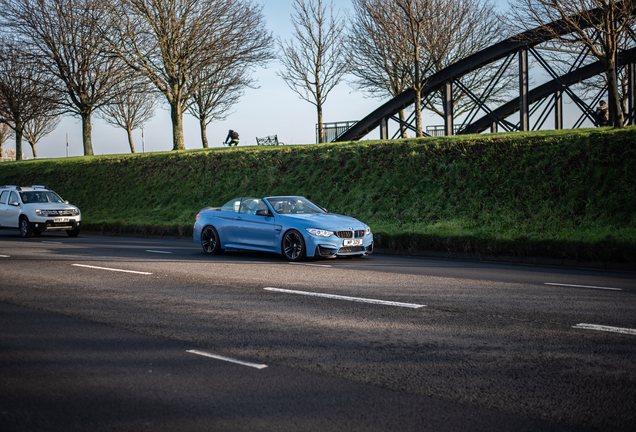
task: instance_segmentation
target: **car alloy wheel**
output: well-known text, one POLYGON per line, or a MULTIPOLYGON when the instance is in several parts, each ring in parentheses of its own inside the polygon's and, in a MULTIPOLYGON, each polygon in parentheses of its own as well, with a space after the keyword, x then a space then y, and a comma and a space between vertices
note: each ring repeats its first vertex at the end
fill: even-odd
POLYGON ((20 228, 20 233, 21 237, 26 238, 31 238, 34 234, 32 229, 27 218, 26 217, 22 217, 19 224, 20 228))
POLYGON ((218 233, 215 228, 211 226, 208 226, 203 229, 201 236, 201 244, 203 249, 205 253, 210 254, 217 254, 223 251, 220 246, 220 239, 218 233))
POLYGON ((284 235, 282 243, 283 254, 288 261, 299 261, 304 257, 305 253, 305 248, 304 241, 300 233, 294 230, 290 230, 284 235))

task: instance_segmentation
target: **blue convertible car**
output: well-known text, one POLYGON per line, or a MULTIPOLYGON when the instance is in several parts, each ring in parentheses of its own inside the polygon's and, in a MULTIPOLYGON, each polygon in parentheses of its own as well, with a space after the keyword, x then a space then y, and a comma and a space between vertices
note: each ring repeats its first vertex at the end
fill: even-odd
POLYGON ((289 261, 298 261, 308 257, 360 256, 373 253, 373 235, 369 227, 354 218, 331 213, 303 197, 295 196, 278 196, 264 198, 244 197, 232 199, 220 208, 207 207, 200 210, 196 218, 193 235, 194 241, 200 244, 207 254, 219 254, 225 249, 238 249, 274 252, 281 254, 289 261))

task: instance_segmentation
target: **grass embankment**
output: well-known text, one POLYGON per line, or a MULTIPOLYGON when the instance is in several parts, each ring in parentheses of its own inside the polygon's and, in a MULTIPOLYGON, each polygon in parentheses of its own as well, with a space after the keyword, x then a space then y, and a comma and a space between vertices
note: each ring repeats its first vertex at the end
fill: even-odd
POLYGON ((398 140, 283 147, 246 147, 130 155, 117 155, 4 163, 0 164, 0 184, 46 184, 82 209, 85 230, 141 234, 190 234, 196 213, 205 205, 219 206, 235 196, 291 194, 304 195, 335 212, 355 216, 373 227, 377 247, 435 250, 485 254, 636 262, 636 127, 619 130, 603 129, 398 140))

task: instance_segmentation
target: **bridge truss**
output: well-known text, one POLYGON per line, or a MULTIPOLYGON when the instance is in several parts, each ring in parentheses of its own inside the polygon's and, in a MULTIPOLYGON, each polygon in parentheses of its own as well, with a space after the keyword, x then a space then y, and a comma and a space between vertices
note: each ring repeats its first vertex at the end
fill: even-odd
MULTIPOLYGON (((563 99, 566 94, 582 113, 572 128, 578 128, 587 120, 598 126, 598 120, 594 114, 594 108, 602 98, 606 88, 594 96, 590 105, 574 92, 572 86, 604 72, 605 68, 600 61, 589 63, 589 50, 582 50, 565 74, 559 74, 541 53, 541 45, 551 41, 554 29, 561 35, 569 33, 559 21, 514 36, 482 50, 449 66, 427 78, 420 96, 423 102, 441 90, 444 110, 444 135, 479 133, 486 131, 528 131, 542 128, 552 113, 555 129, 563 129, 563 99), (518 96, 494 109, 489 108, 488 100, 508 69, 516 62, 518 67, 518 96), (478 96, 462 83, 462 76, 497 62, 501 62, 491 82, 478 96), (473 107, 459 126, 454 124, 453 101, 453 87, 458 89, 472 101, 473 107), (529 63, 530 55, 549 76, 549 80, 533 89, 529 88, 529 63), (518 113, 518 121, 510 120, 511 116, 518 113), (529 124, 531 116, 536 119, 533 125, 529 124)), ((411 88, 385 103, 336 137, 336 142, 359 140, 379 126, 380 139, 389 139, 388 125, 390 120, 397 123, 398 129, 392 137, 397 138, 402 127, 415 132, 414 112, 404 121, 399 120, 398 113, 414 104, 414 93, 411 88)), ((617 56, 617 69, 626 68, 628 90, 626 124, 636 124, 636 48, 631 48, 619 52, 617 56)), ((632 31, 631 36, 636 43, 636 36, 632 31)))

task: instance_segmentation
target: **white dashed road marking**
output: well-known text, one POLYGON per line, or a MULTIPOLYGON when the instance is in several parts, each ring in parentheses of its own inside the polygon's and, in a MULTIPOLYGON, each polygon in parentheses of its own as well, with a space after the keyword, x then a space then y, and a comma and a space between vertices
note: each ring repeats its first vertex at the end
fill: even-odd
POLYGON ((571 287, 584 288, 595 289, 610 290, 621 291, 623 290, 619 288, 601 287, 595 286, 575 285, 571 284, 555 283, 543 283, 547 285, 560 286, 571 287))
POLYGON ((120 272, 130 273, 137 274, 150 275, 153 273, 128 270, 110 268, 93 266, 88 265, 76 264, 71 264, 74 266, 82 267, 86 268, 97 269, 113 271, 120 272))
POLYGON ((259 364, 247 362, 235 359, 214 354, 202 351, 196 350, 187 350, 188 353, 196 354, 199 355, 219 360, 233 363, 254 368, 259 369, 263 369, 268 366, 264 364, 259 364))
POLYGON ((331 265, 316 264, 302 263, 297 263, 291 262, 288 264, 297 265, 311 266, 320 267, 331 267, 331 265))
POLYGON ((153 253, 172 254, 171 253, 173 252, 166 251, 150 250, 146 250, 146 252, 153 253))
POLYGON ((611 332, 624 334, 636 335, 636 329, 623 328, 601 325, 581 323, 571 327, 580 329, 584 329, 611 332))
POLYGON ((7 255, 0 255, 0 257, 4 258, 8 258, 11 256, 7 255))
POLYGON ((329 294, 309 292, 283 289, 270 287, 265 287, 264 290, 285 293, 328 298, 333 299, 376 304, 412 308, 418 308, 425 307, 426 305, 388 301, 372 299, 344 296, 329 294))
POLYGON ((56 244, 63 244, 62 242, 46 241, 41 241, 41 243, 56 244))

